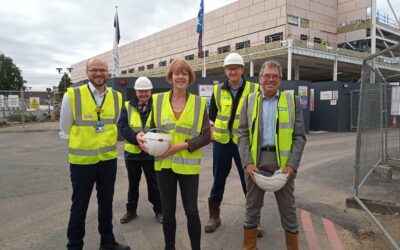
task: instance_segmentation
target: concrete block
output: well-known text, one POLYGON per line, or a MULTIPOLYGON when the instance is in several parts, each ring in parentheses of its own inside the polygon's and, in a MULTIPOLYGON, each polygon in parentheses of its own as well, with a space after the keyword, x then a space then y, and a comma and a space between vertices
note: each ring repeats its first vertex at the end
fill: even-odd
MULTIPOLYGON (((361 198, 360 199, 362 202, 370 211, 383 214, 395 214, 400 212, 400 203, 395 203, 385 202, 377 200, 373 200, 361 198)), ((358 203, 353 196, 346 198, 345 202, 347 207, 349 208, 362 209, 358 203)))

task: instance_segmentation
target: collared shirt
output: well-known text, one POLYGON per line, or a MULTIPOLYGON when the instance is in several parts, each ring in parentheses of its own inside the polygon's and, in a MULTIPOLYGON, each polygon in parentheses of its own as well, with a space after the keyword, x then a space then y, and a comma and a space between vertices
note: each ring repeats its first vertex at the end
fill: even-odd
POLYGON ((239 86, 236 88, 235 89, 231 87, 230 81, 229 83, 228 81, 229 88, 231 93, 234 99, 235 97, 236 99, 236 96, 240 88, 242 87, 243 83, 243 79, 241 79, 240 82, 239 86))
POLYGON ((266 97, 263 93, 262 106, 263 104, 263 137, 262 146, 274 146, 275 144, 275 134, 276 126, 275 122, 277 106, 278 105, 279 93, 279 89, 276 94, 271 98, 266 97))
POLYGON ((138 102, 138 110, 140 114, 142 114, 146 112, 148 103, 149 102, 145 103, 138 102))
MULTIPOLYGON (((73 116, 71 107, 68 95, 68 92, 66 92, 63 97, 62 103, 61 105, 60 126, 60 130, 59 134, 60 138, 65 139, 69 139, 70 130, 73 124, 73 116)), ((101 106, 102 103, 106 93, 107 93, 107 85, 105 90, 102 94, 96 89, 90 81, 88 83, 89 88, 92 93, 97 105, 101 106)))

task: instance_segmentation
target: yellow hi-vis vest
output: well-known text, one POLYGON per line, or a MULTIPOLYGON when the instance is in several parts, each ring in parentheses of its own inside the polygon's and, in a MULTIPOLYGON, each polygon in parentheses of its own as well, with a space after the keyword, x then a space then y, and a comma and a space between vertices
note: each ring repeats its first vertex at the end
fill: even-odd
MULTIPOLYGON (((206 99, 192 94, 189 94, 185 107, 179 119, 177 120, 174 115, 170 102, 171 91, 153 95, 153 104, 154 122, 157 128, 165 130, 171 135, 172 139, 171 144, 183 143, 188 140, 200 135, 201 131, 206 104, 206 99)), ((198 149, 190 153, 189 151, 185 149, 165 158, 157 157, 155 159, 155 170, 160 171, 163 169, 171 169, 175 173, 187 175, 200 174, 200 166, 202 154, 202 149, 198 149)))
POLYGON ((122 106, 122 94, 108 87, 100 114, 100 120, 104 125, 104 131, 96 133, 94 125, 98 124, 97 106, 93 98, 88 85, 84 85, 74 88, 68 88, 68 95, 73 116, 73 124, 70 131, 69 142, 69 162, 73 164, 85 165, 98 163, 100 161, 113 159, 117 157, 117 142, 118 132, 116 123, 122 106))
POLYGON ((222 89, 222 84, 215 85, 213 90, 215 101, 218 111, 216 119, 214 125, 214 140, 222 144, 226 144, 230 141, 231 137, 233 141, 236 145, 238 141, 238 132, 239 120, 240 114, 245 97, 247 97, 249 93, 259 92, 259 84, 246 81, 242 94, 239 101, 237 109, 235 114, 232 114, 233 110, 232 111, 233 100, 232 96, 229 90, 222 89), (229 122, 231 115, 234 115, 234 121, 232 125, 232 129, 233 130, 229 131, 229 122))
MULTIPOLYGON (((127 101, 126 100, 125 105, 127 111, 128 123, 131 129, 136 132, 140 132, 141 131, 146 132, 149 130, 150 126, 150 122, 152 114, 151 111, 148 117, 145 125, 143 126, 140 115, 139 111, 136 108, 129 104, 131 102, 127 101)), ((124 150, 132 154, 138 154, 142 151, 138 145, 135 145, 125 141, 124 150)))
MULTIPOLYGON (((294 129, 295 117, 295 101, 293 93, 280 92, 277 108, 275 123, 278 123, 278 128, 274 136, 276 151, 276 158, 280 169, 284 170, 290 155, 292 144, 292 137, 294 129)), ((261 93, 253 93, 248 96, 248 105, 247 114, 249 133, 249 138, 253 163, 257 166, 259 159, 259 150, 258 146, 260 137, 259 134, 259 118, 263 119, 263 115, 259 113, 262 95, 261 93)))

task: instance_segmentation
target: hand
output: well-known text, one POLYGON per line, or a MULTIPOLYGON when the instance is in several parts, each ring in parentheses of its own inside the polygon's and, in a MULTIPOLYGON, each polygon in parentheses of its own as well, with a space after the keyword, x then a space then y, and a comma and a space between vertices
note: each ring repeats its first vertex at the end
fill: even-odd
POLYGON ((179 144, 171 144, 169 148, 165 151, 161 157, 164 158, 169 156, 175 154, 175 153, 185 149, 187 149, 188 145, 187 143, 181 143, 179 144))
POLYGON ((245 172, 246 176, 250 177, 251 178, 253 182, 255 182, 255 178, 253 173, 254 172, 252 171, 257 172, 260 170, 253 164, 249 164, 245 166, 245 172))
POLYGON ((138 142, 139 146, 143 151, 147 153, 147 149, 144 144, 145 140, 144 138, 143 138, 145 134, 142 132, 138 132, 136 136, 136 138, 138 142))
POLYGON ((288 180, 289 179, 295 176, 297 172, 297 171, 294 167, 287 165, 284 170, 284 171, 287 175, 288 180))

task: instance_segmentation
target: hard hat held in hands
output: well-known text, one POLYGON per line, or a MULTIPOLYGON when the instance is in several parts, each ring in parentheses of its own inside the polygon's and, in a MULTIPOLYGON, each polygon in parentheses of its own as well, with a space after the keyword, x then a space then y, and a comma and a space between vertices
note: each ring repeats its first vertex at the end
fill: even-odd
POLYGON ((160 129, 151 129, 150 131, 145 134, 143 138, 144 140, 144 144, 147 150, 147 153, 155 157, 159 157, 160 156, 170 147, 171 141, 171 135, 166 133, 160 133, 152 132, 160 129))
POLYGON ((253 172, 255 178, 255 182, 258 187, 263 190, 269 192, 274 192, 280 190, 286 183, 288 179, 287 174, 283 172, 280 170, 276 170, 273 175, 269 177, 262 174, 262 172, 253 172))

